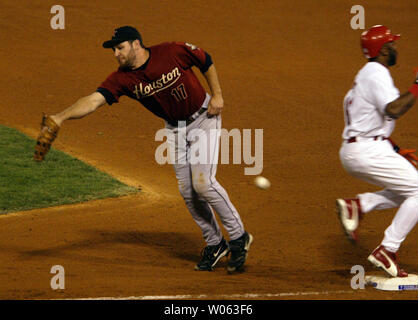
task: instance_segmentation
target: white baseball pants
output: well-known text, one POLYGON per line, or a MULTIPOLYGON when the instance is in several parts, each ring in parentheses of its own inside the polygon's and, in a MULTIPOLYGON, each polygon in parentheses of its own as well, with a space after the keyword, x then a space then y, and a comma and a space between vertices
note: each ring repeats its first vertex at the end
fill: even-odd
POLYGON ((343 142, 340 151, 340 159, 346 171, 355 177, 367 182, 385 188, 381 191, 372 193, 364 193, 357 196, 360 201, 362 211, 366 213, 371 211, 399 207, 399 208, 391 224, 385 231, 382 243, 389 251, 396 252, 408 234, 414 227, 418 221, 418 172, 412 164, 402 156, 395 152, 391 144, 386 140, 376 140, 371 139, 359 141, 352 143, 343 142))

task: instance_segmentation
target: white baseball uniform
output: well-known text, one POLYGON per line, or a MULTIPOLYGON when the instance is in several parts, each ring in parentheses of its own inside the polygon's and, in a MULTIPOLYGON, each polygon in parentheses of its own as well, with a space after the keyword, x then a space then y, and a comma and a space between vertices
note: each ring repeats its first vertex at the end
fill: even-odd
POLYGON ((344 114, 345 126, 342 136, 344 140, 339 153, 341 162, 348 173, 367 182, 385 188, 381 191, 372 193, 365 193, 357 195, 363 212, 366 213, 371 211, 397 207, 399 208, 390 226, 386 229, 382 245, 392 252, 396 252, 407 235, 411 231, 418 221, 418 172, 412 164, 402 156, 395 152, 392 145, 387 139, 394 129, 395 120, 388 117, 385 113, 385 106, 399 97, 399 91, 394 85, 393 80, 388 69, 378 62, 369 62, 357 73, 353 86, 344 97, 344 114))

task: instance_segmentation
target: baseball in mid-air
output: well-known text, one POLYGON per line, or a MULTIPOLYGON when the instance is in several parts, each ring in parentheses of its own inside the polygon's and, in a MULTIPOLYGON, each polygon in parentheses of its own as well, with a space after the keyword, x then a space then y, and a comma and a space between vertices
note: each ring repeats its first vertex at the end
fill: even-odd
POLYGON ((268 189, 271 185, 270 181, 266 178, 262 176, 257 176, 254 181, 255 184, 258 188, 263 189, 268 189))

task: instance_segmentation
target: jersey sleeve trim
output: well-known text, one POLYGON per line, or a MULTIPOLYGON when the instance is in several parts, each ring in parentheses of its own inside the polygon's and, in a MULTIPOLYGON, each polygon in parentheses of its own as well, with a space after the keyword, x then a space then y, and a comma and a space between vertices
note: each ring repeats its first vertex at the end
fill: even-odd
POLYGON ((211 56, 206 52, 205 51, 205 56, 206 56, 205 60, 205 64, 200 68, 200 70, 202 73, 206 73, 207 72, 209 68, 213 63, 211 56))
POLYGON ((103 95, 106 101, 109 105, 112 105, 113 103, 117 103, 118 101, 114 96, 108 89, 101 87, 99 87, 96 91, 103 95))

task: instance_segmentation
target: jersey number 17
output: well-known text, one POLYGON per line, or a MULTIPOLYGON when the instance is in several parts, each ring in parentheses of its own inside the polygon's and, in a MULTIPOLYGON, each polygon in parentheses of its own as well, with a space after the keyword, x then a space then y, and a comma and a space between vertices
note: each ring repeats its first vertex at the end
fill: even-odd
POLYGON ((179 103, 181 100, 185 100, 187 97, 187 92, 186 92, 184 84, 182 83, 177 87, 173 89, 172 89, 171 93, 175 98, 179 103))

